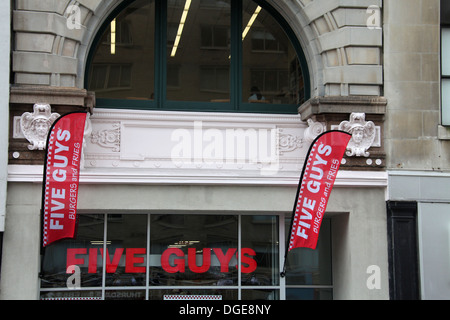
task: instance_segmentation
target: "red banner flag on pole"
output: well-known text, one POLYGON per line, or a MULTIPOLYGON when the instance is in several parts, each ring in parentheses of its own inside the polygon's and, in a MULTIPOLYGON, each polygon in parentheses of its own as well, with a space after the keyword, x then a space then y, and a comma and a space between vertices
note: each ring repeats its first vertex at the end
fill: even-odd
POLYGON ((348 143, 352 136, 349 133, 341 131, 329 131, 318 136, 312 144, 308 153, 297 193, 296 202, 294 208, 291 235, 288 247, 288 251, 300 247, 304 247, 314 249, 316 248, 320 228, 330 195, 345 151, 348 143))
POLYGON ((44 165, 43 206, 42 205, 43 225, 42 236, 43 248, 56 241, 66 238, 73 238, 75 235, 77 208, 81 154, 87 113, 81 112, 75 112, 64 115, 57 119, 50 130, 47 141, 47 148, 46 161, 44 165))

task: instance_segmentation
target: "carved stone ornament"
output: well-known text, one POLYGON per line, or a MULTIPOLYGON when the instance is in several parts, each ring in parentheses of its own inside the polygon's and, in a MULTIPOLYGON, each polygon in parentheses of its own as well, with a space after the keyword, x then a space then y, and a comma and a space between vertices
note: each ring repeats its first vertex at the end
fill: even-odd
POLYGON ((290 134, 283 134, 283 133, 279 135, 279 151, 282 153, 287 152, 291 152, 297 149, 302 148, 303 144, 303 140, 298 136, 297 136, 290 134))
POLYGON ((120 152, 121 134, 121 128, 120 123, 113 123, 111 129, 105 129, 97 131, 93 131, 91 134, 91 143, 96 144, 104 148, 108 148, 112 149, 112 152, 120 152))
POLYGON ((367 151, 372 145, 375 139, 376 132, 375 128, 375 124, 371 121, 365 121, 365 113, 352 113, 350 116, 350 121, 343 121, 339 126, 339 130, 345 131, 353 135, 348 144, 346 154, 348 156, 354 156, 361 157, 359 156, 369 157, 370 153, 367 151))
POLYGON ((23 134, 27 140, 31 143, 28 147, 31 150, 44 150, 46 146, 47 138, 50 129, 55 120, 61 116, 57 113, 51 113, 51 106, 48 104, 35 104, 33 108, 35 112, 31 113, 27 112, 22 115, 20 119, 20 126, 23 134))
POLYGON ((311 119, 307 119, 308 127, 305 131, 304 134, 304 138, 306 142, 311 143, 315 140, 314 139, 327 130, 326 129, 326 125, 320 122, 316 122, 311 119))

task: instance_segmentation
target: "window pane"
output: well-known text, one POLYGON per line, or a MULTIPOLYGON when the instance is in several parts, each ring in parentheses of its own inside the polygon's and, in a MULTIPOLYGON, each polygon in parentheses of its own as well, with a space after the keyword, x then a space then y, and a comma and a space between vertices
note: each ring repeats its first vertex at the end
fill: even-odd
POLYGON ((89 77, 88 90, 96 91, 96 98, 152 100, 154 90, 154 23, 155 9, 154 0, 137 0, 124 9, 110 24, 102 36, 95 50, 89 71, 89 77))
POLYGON ((151 215, 150 285, 197 286, 203 285, 220 286, 237 285, 237 239, 238 221, 237 216, 218 215, 151 215))
POLYGON ((442 75, 446 76, 450 76, 450 28, 442 28, 442 45, 441 50, 442 70, 442 75))
POLYGON ((442 79, 442 124, 445 125, 450 125, 450 79, 442 79))
MULTIPOLYGON (((331 254, 331 219, 324 219, 321 225, 319 237, 316 249, 314 250, 307 248, 296 248, 288 253, 286 266, 286 285, 332 285, 331 254)), ((286 220, 286 236, 290 236, 290 220, 286 220)))
POLYGON ((440 8, 441 24, 450 25, 450 1, 446 0, 441 0, 440 3, 440 8))
POLYGON ((242 290, 241 295, 241 299, 244 300, 279 300, 279 290, 265 289, 256 289, 252 290, 248 289, 246 290, 242 290))
POLYGON ((68 266, 78 266, 80 269, 80 282, 81 287, 96 287, 101 286, 102 268, 102 260, 98 252, 98 248, 101 248, 103 244, 104 226, 104 215, 78 215, 78 231, 75 239, 64 239, 55 243, 45 248, 41 282, 41 288, 47 288, 56 287, 67 288, 67 280, 70 275, 65 272, 68 266))
POLYGON ((278 23, 268 12, 257 5, 254 1, 248 0, 244 0, 243 3, 243 79, 243 102, 260 103, 287 104, 298 104, 303 102, 304 98, 302 73, 295 49, 284 31, 278 23))
POLYGON ((231 13, 230 0, 203 1, 199 0, 185 0, 173 4, 169 2, 168 7, 168 26, 176 26, 176 32, 168 32, 167 47, 168 56, 167 58, 168 70, 173 70, 173 66, 177 66, 179 79, 177 87, 167 86, 167 99, 177 101, 194 101, 211 102, 229 100, 230 96, 229 84, 230 80, 230 21, 231 13))
POLYGON ((316 288, 291 288, 286 290, 286 300, 332 300, 333 294, 331 293, 333 293, 331 288, 322 289, 316 288))
MULTIPOLYGON (((106 286, 145 286, 146 272, 147 229, 147 215, 121 214, 108 214, 107 235, 106 276, 106 286)), ((103 249, 99 250, 103 258, 103 249)))
POLYGON ((241 269, 242 275, 242 285, 251 286, 263 286, 278 285, 279 279, 279 272, 278 221, 278 217, 274 216, 242 216, 241 221, 242 225, 241 229, 242 253, 242 265, 241 269))

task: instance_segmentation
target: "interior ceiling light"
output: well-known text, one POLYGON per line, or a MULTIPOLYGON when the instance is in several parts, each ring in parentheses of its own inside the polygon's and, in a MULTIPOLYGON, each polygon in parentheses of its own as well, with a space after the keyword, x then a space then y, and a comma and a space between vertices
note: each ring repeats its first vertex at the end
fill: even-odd
POLYGON ((242 39, 243 40, 244 40, 247 34, 251 28, 257 17, 262 9, 259 5, 256 9, 249 21, 246 27, 243 32, 242 39))
POLYGON ((186 0, 185 6, 183 11, 178 29, 177 34, 175 39, 173 48, 171 53, 171 57, 174 57, 176 54, 178 48, 179 42, 180 42, 184 27, 189 11, 191 3, 191 0, 186 0))
POLYGON ((113 56, 116 52, 116 19, 113 19, 111 23, 111 53, 113 56))

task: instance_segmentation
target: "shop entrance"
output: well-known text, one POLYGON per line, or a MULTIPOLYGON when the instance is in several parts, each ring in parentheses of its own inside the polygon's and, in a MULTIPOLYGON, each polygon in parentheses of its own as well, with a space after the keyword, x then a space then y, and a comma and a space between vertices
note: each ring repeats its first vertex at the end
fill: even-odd
POLYGON ((161 300, 168 297, 172 299, 192 297, 207 297, 212 299, 233 300, 324 299, 332 298, 330 234, 330 221, 324 220, 317 250, 297 249, 289 254, 286 279, 280 277, 280 268, 284 260, 285 230, 289 223, 283 215, 196 214, 79 214, 77 239, 66 239, 47 247, 43 256, 41 278, 41 299, 138 299, 161 300))

